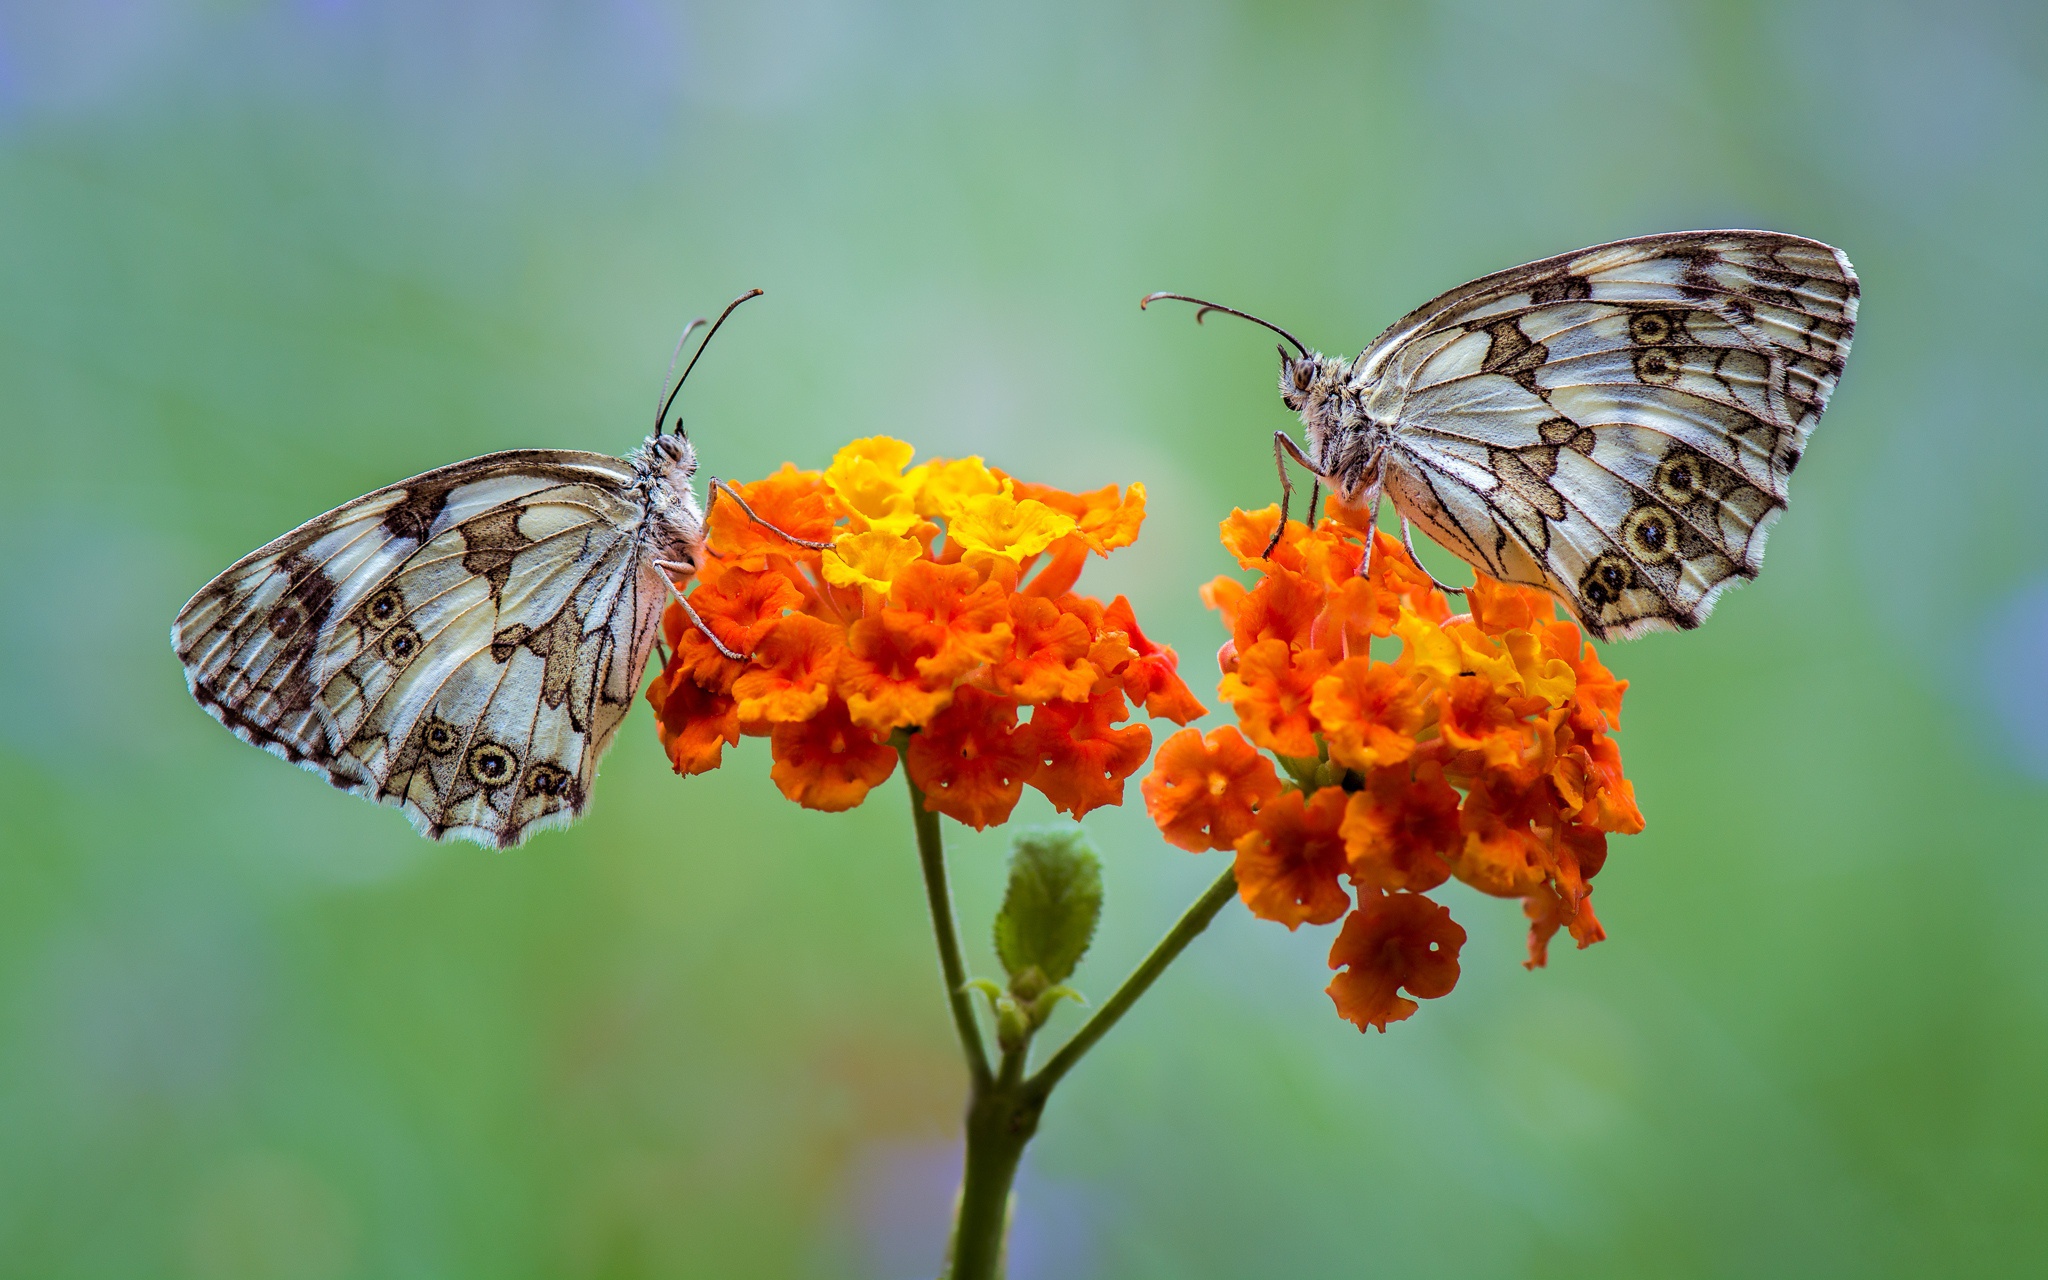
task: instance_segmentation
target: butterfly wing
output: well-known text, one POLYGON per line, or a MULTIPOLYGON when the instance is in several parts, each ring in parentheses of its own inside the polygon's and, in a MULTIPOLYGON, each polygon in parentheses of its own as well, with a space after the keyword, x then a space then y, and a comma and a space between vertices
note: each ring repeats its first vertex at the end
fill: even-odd
POLYGON ((667 587, 639 549, 644 510, 631 466, 601 454, 534 450, 489 455, 427 473, 338 507, 242 559, 194 596, 173 625, 172 640, 196 700, 237 735, 326 777, 336 786, 403 808, 422 833, 510 846, 541 825, 568 821, 584 810, 597 763, 637 692, 667 587))
POLYGON ((1653 236, 1606 245, 1512 269, 1462 286, 1404 317, 1360 356, 1350 378, 1372 419, 1394 423, 1387 487, 1398 508, 1453 552, 1501 580, 1547 588, 1567 603, 1589 632, 1605 640, 1700 624, 1722 589, 1758 574, 1768 528, 1786 505, 1788 480, 1841 375, 1854 328, 1860 287, 1845 255, 1822 243, 1769 232, 1715 231, 1653 236))

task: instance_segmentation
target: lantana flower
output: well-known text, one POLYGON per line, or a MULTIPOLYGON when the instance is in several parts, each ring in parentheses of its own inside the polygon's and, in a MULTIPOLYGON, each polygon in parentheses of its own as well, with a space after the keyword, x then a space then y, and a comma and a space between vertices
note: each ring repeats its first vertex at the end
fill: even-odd
POLYGON ((1217 578, 1201 592, 1230 630, 1219 653, 1220 693, 1236 714, 1237 728, 1178 732, 1165 742, 1141 790, 1165 838, 1186 849, 1232 849, 1239 896, 1254 914, 1290 927, 1344 922, 1329 956, 1338 975, 1328 989, 1340 1015, 1364 1029, 1408 1018, 1418 1005, 1453 989, 1465 932, 1428 894, 1453 878, 1485 893, 1522 899, 1530 923, 1528 966, 1546 964, 1548 942, 1563 929, 1583 948, 1605 936, 1590 901, 1592 879, 1605 861, 1608 834, 1640 832, 1644 824, 1614 740, 1625 682, 1616 679, 1546 594, 1479 577, 1458 615, 1397 539, 1327 518, 1314 528, 1291 521, 1272 542, 1280 510, 1237 511, 1221 525, 1222 543, 1259 581, 1217 578), (1368 536, 1373 540, 1369 574, 1360 576, 1368 536))
POLYGON ((912 445, 877 436, 850 443, 822 473, 788 466, 758 482, 734 486, 746 505, 715 497, 707 523, 710 555, 687 599, 713 641, 674 603, 663 618, 670 655, 648 689, 664 747, 679 774, 709 771, 742 736, 768 737, 776 787, 804 807, 835 812, 856 806, 904 760, 928 808, 980 829, 1007 820, 1027 785, 1073 817, 1122 800, 1124 784, 1151 755, 1151 729, 1128 721, 1136 710, 1183 724, 1206 713, 1179 676, 1174 652, 1147 639, 1123 596, 1106 603, 1073 591, 1084 563, 1134 542, 1145 514, 1142 484, 1075 494, 1017 480, 975 458, 912 464, 912 445))

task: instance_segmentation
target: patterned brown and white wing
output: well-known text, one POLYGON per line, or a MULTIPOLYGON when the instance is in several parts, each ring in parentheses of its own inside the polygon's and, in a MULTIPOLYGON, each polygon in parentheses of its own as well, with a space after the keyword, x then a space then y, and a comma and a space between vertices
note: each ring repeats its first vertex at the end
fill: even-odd
POLYGON ((1395 424, 1387 490, 1399 509, 1453 551, 1496 578, 1551 589, 1602 639, 1627 638, 1652 629, 1698 626, 1722 590, 1759 572, 1767 530, 1786 505, 1788 480, 1843 370, 1856 318, 1859 284, 1845 256, 1825 244, 1772 232, 1718 231, 1655 236, 1606 245, 1485 277, 1437 299, 1396 324, 1359 357, 1351 376, 1372 419, 1395 424))
POLYGON ((338 508, 244 558, 195 595, 174 624, 173 641, 195 698, 240 737, 325 776, 336 786, 402 807, 423 833, 509 846, 537 827, 570 820, 586 807, 597 762, 636 694, 667 587, 638 547, 643 514, 628 464, 600 454, 516 450, 479 458, 416 477, 338 508))

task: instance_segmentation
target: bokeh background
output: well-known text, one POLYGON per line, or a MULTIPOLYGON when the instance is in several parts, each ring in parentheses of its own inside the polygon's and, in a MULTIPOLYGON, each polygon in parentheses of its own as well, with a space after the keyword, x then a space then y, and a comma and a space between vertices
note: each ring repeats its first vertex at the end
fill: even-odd
MULTIPOLYGON (((1013 1277, 2013 1275, 2048 1258, 2048 445, 2038 385, 2048 333, 2048 12, 2033 4, 1891 2, 879 5, 813 0, 718 5, 385 0, 0 2, 0 547, 0 1275, 30 1277, 919 1277, 935 1271, 955 1176, 962 1082, 941 1004, 900 785, 841 818, 800 812, 774 792, 758 740, 703 779, 672 778, 643 710, 621 732, 587 822, 508 853, 424 843, 402 821, 233 740, 186 699, 165 631, 184 598, 242 552, 357 493, 467 455, 523 445, 626 451, 640 439, 680 324, 759 284, 691 381, 684 410, 712 471, 746 478, 880 431, 1076 488, 1143 479, 1153 506, 1144 538, 1083 582, 1129 595, 1208 692, 1219 629, 1194 587, 1228 566, 1213 529, 1228 508, 1271 501, 1272 342, 1251 328, 1134 306, 1148 289, 1197 290, 1270 315, 1325 348, 1352 351, 1410 305, 1482 272, 1614 237, 1699 226, 1773 226, 1844 245, 1865 282, 1856 350, 1757 584, 1727 598, 1707 628, 1609 649, 1631 687, 1623 745, 1651 827, 1618 845, 1598 888, 1611 942, 1525 973, 1517 905, 1452 893, 1471 938, 1460 988, 1382 1038, 1340 1023, 1321 992, 1329 930, 1291 934, 1232 909, 1056 1098, 1021 1182, 1013 1277)), ((1080 984, 1101 996, 1220 865, 1163 846, 1134 803, 1088 820, 1108 859, 1108 915, 1080 984)), ((984 972, 1005 842, 952 829, 960 911, 984 972)))

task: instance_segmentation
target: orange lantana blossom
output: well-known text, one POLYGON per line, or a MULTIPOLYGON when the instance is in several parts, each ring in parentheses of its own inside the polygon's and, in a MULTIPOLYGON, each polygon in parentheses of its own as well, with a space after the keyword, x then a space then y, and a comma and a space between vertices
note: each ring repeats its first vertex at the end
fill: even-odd
POLYGON ((1134 708, 1184 724, 1205 712, 1178 675, 1175 654, 1145 637, 1124 597, 1106 603, 1073 591, 1086 560, 1134 542, 1143 519, 1145 494, 1140 483, 1076 494, 1017 480, 975 458, 910 465, 913 448, 878 436, 846 445, 823 472, 784 468, 739 490, 752 516, 726 494, 713 497, 708 520, 709 558, 687 597, 699 618, 740 661, 724 655, 673 602, 663 620, 671 655, 648 689, 662 742, 679 774, 709 771, 743 734, 769 738, 773 781, 786 796, 807 808, 837 812, 857 805, 896 768, 900 748, 928 808, 980 829, 1006 820, 1028 784, 1073 817, 1122 800, 1124 782, 1150 757, 1152 734, 1144 724, 1121 725, 1134 708))
POLYGON ((1291 521, 1267 558, 1279 511, 1236 512, 1221 525, 1224 545, 1259 582, 1218 577, 1202 593, 1231 629, 1219 655, 1221 693, 1238 720, 1205 736, 1187 728, 1167 739, 1142 787, 1150 813, 1168 840, 1188 850, 1233 849, 1240 896, 1255 915, 1288 925, 1344 923, 1331 950, 1331 995, 1341 1015, 1364 1029, 1408 1018, 1418 1005, 1453 989, 1465 932, 1428 893, 1454 878, 1491 895, 1522 898, 1530 926, 1528 966, 1544 965, 1550 938, 1563 928, 1583 947, 1605 936, 1588 898, 1612 833, 1637 833, 1644 825, 1614 741, 1624 688, 1546 594, 1479 577, 1458 616, 1396 539, 1327 518, 1313 529, 1291 521), (1369 576, 1358 576, 1368 535, 1374 539, 1369 576))

